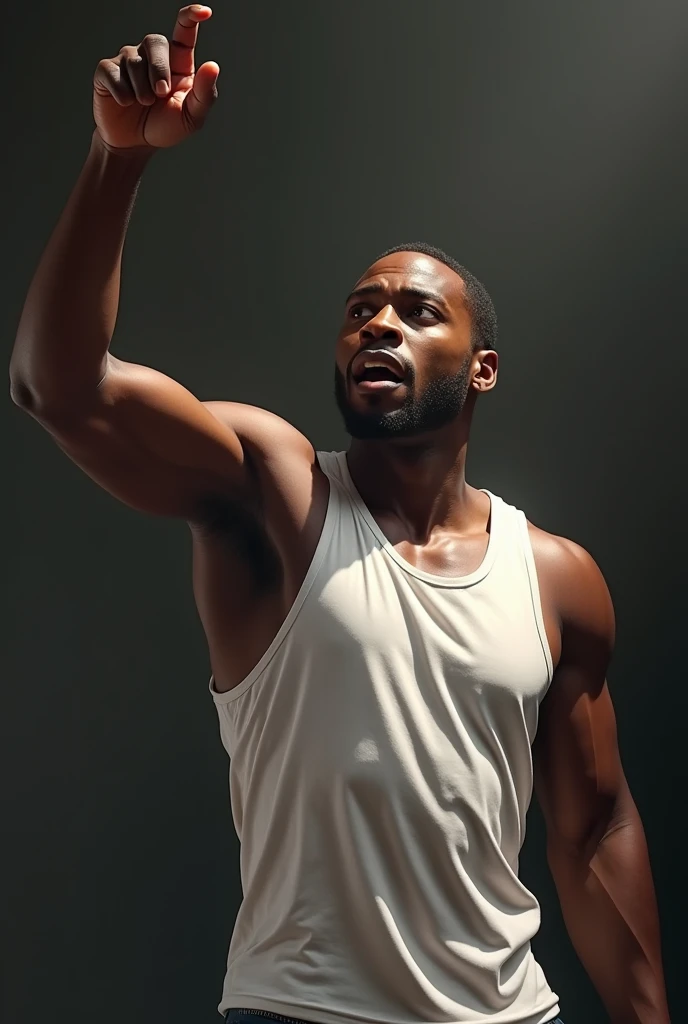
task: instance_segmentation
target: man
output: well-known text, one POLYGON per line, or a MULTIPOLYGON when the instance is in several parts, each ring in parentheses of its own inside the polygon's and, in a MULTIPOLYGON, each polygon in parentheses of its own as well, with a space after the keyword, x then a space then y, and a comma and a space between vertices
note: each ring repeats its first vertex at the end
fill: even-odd
POLYGON ((211 10, 195 5, 181 10, 171 40, 153 34, 98 65, 94 86, 95 133, 87 161, 31 284, 12 361, 12 395, 89 475, 119 499, 142 511, 185 518, 193 538, 195 595, 209 643, 213 694, 231 767, 232 811, 242 846, 243 901, 235 926, 220 1011, 231 1021, 305 1020, 324 1024, 494 1021, 500 1024, 541 1024, 558 1019, 559 1005, 529 947, 540 921, 538 902, 517 877, 533 775, 548 827, 548 856, 572 941, 615 1024, 664 1024, 669 1020, 663 985, 658 922, 644 832, 620 765, 613 712, 605 677, 614 637, 614 613, 604 580, 590 556, 575 544, 539 530, 497 495, 468 486, 463 472, 474 401, 497 383, 496 320, 486 289, 448 256, 421 244, 403 245, 376 260, 352 289, 336 346, 335 393, 353 442, 348 453, 318 453, 297 430, 269 412, 233 403, 201 403, 180 385, 151 369, 120 361, 108 352, 117 312, 122 245, 139 178, 155 150, 174 145, 200 127, 215 98, 218 66, 208 62, 194 72, 193 53, 199 24, 211 10))

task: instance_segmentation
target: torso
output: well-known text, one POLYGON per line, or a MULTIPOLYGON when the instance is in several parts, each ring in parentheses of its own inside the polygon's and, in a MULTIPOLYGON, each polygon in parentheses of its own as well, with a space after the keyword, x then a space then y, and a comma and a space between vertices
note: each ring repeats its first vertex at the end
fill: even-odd
MULTIPOLYGON (((208 642, 216 689, 221 692, 234 688, 247 676, 269 646, 295 600, 316 549, 325 518, 329 486, 323 473, 317 471, 312 489, 311 510, 296 538, 280 551, 263 526, 248 510, 242 515, 223 509, 201 529, 193 529, 194 591, 198 609, 208 642)), ((469 487, 472 497, 484 511, 484 521, 472 536, 458 536, 444 533, 425 546, 413 545, 400 536, 399 524, 373 512, 375 520, 401 556, 418 568, 436 575, 459 576, 471 573, 483 561, 489 538, 489 497, 469 487)), ((555 537, 528 523, 538 577, 544 622, 554 665, 560 660, 561 630, 557 596, 559 583, 555 537)))

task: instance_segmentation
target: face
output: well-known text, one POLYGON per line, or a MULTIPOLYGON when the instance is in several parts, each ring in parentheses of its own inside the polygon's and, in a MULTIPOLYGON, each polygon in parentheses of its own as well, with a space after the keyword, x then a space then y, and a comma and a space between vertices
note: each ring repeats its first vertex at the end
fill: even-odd
POLYGON ((349 435, 358 438, 376 439, 410 437, 441 428, 460 416, 469 392, 474 371, 474 356, 469 313, 465 302, 463 280, 450 268, 433 258, 413 252, 401 252, 385 257, 371 266, 356 285, 346 303, 344 321, 336 343, 335 396, 349 435))

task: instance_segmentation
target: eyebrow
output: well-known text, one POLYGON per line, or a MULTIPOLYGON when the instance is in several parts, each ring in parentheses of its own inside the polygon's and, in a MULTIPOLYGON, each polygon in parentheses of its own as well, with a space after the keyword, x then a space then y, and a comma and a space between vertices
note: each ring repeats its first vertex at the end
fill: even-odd
MULTIPOLYGON (((431 301, 447 309, 449 308, 446 300, 443 296, 436 292, 421 288, 408 286, 403 286, 398 289, 398 293, 406 297, 429 301, 431 301)), ((372 282, 361 286, 350 293, 346 300, 346 305, 350 302, 352 298, 364 296, 385 291, 385 287, 379 282, 372 282)))

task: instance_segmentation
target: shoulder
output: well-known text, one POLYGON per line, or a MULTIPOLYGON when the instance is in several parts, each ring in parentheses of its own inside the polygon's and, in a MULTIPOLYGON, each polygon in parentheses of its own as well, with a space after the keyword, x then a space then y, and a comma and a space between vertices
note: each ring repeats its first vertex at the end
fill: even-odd
POLYGON ((249 463, 258 480, 269 487, 276 485, 279 491, 293 494, 293 489, 311 491, 314 479, 316 489, 325 487, 323 472, 320 468, 314 446, 304 434, 282 417, 261 407, 229 401, 213 401, 202 403, 212 414, 236 433, 249 463))
POLYGON ((570 539, 550 533, 528 522, 528 530, 541 588, 547 593, 559 620, 564 634, 575 635, 594 635, 612 646, 615 628, 613 604, 607 583, 602 571, 594 558, 584 547, 570 539))
POLYGON ((274 413, 261 407, 242 403, 226 401, 209 401, 202 404, 221 422, 231 427, 243 443, 265 455, 270 455, 277 449, 281 454, 301 456, 312 462, 317 461, 313 446, 303 433, 285 419, 274 413))
POLYGON ((584 586, 602 578, 601 570, 589 552, 579 544, 568 538, 547 532, 528 521, 528 532, 536 561, 548 575, 566 586, 584 586))
POLYGON ((330 485, 319 465, 314 447, 302 432, 280 416, 260 407, 234 402, 214 401, 202 403, 214 416, 234 430, 256 481, 262 518, 265 526, 280 550, 284 552, 305 538, 308 546, 324 520, 330 485))

